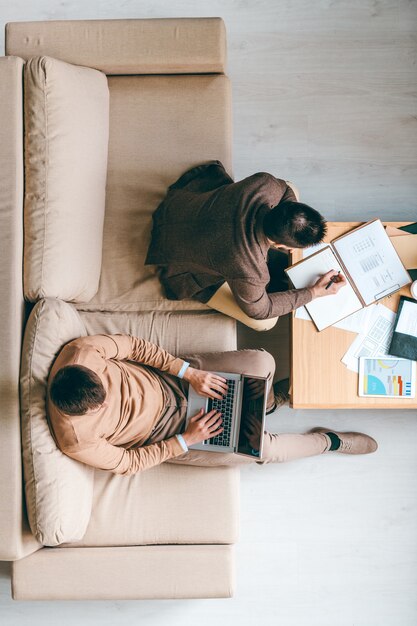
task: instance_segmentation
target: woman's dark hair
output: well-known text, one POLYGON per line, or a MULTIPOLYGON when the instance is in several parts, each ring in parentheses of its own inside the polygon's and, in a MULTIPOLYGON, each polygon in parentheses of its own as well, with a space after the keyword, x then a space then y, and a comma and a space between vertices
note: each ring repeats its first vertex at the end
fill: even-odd
POLYGON ((80 415, 85 414, 88 410, 97 408, 104 402, 106 395, 104 387, 98 375, 90 369, 80 365, 70 365, 60 369, 54 377, 50 387, 50 397, 53 403, 63 412, 72 415, 80 415))
POLYGON ((264 217, 263 226, 265 235, 271 240, 276 243, 292 247, 302 248, 321 242, 326 233, 326 224, 324 219, 318 211, 305 204, 288 200, 280 203, 269 211, 264 217))

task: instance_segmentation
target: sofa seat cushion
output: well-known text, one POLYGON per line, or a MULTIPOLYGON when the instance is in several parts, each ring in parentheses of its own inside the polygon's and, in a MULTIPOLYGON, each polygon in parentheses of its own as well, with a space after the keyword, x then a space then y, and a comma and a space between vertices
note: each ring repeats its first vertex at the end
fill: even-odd
POLYGON ((195 467, 177 464, 166 463, 129 477, 115 475, 99 470, 95 470, 93 506, 89 525, 83 538, 70 544, 74 546, 118 546, 164 544, 224 544, 236 542, 238 529, 239 493, 239 469, 234 467, 195 467))
POLYGON ((109 78, 110 102, 110 125, 109 154, 103 248, 103 262, 99 290, 87 306, 92 310, 152 311, 157 310, 207 310, 207 306, 195 301, 174 301, 166 299, 153 266, 143 266, 150 240, 152 214, 166 193, 168 186, 190 167, 210 159, 220 159, 230 172, 231 157, 230 81, 223 75, 179 76, 121 76, 109 78))
POLYGON ((22 356, 21 383, 22 439, 26 498, 30 525, 34 536, 44 545, 51 546, 79 542, 83 545, 127 545, 165 542, 228 543, 236 533, 237 475, 232 468, 203 468, 166 464, 149 471, 126 477, 93 469, 66 456, 58 449, 50 432, 45 411, 45 401, 48 375, 53 362, 62 346, 76 337, 102 333, 125 333, 141 336, 160 345, 174 354, 236 349, 235 321, 215 312, 111 313, 77 311, 73 305, 55 299, 44 299, 34 306, 26 326, 22 356), (198 524, 189 524, 203 512, 208 520, 213 510, 221 520, 201 529, 198 524), (202 493, 216 493, 217 482, 219 486, 215 507, 202 493), (93 499, 93 482, 95 495, 94 518, 89 525, 93 499), (178 512, 175 501, 182 503, 178 512), (192 500, 196 506, 190 509, 192 500), (117 523, 113 522, 117 511, 117 523), (88 535, 83 539, 88 526, 88 535))
POLYGON ((94 473, 93 469, 66 456, 58 449, 49 429, 46 414, 45 402, 48 376, 52 363, 63 345, 78 337, 87 335, 85 329, 77 312, 72 305, 58 300, 46 299, 37 303, 33 309, 26 326, 23 345, 21 369, 21 407, 24 477, 28 517, 32 532, 43 545, 54 546, 66 541, 73 541, 82 538, 89 522, 92 504, 94 473))
MULTIPOLYGON (((239 473, 236 468, 222 468, 194 467, 177 464, 166 463, 150 470, 128 477, 115 475, 98 470, 94 473, 94 498, 92 516, 85 536, 73 545, 87 546, 112 545, 139 545, 165 543, 230 543, 235 541, 237 532, 239 473)), ((233 320, 214 311, 200 312, 95 312, 79 310, 79 314, 88 335, 99 334, 126 333, 143 337, 160 345, 175 355, 236 349, 236 326, 233 320)))
POLYGON ((88 68, 75 66, 47 57, 31 58, 26 65, 24 75, 25 96, 24 101, 25 123, 24 290, 25 297, 32 302, 44 297, 59 298, 67 301, 90 300, 97 291, 100 278, 108 146, 109 108, 109 96, 106 76, 101 72, 88 68))

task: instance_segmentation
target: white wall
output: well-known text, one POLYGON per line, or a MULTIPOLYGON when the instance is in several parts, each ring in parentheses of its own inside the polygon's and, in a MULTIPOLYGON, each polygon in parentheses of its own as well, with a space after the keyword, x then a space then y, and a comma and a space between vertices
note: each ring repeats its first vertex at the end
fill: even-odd
MULTIPOLYGON (((263 170, 295 182, 302 191, 302 199, 322 211, 329 220, 362 219, 375 217, 417 220, 416 202, 417 180, 416 32, 417 2, 413 0, 213 0, 80 1, 0 1, 0 25, 8 21, 58 19, 193 16, 222 16, 226 21, 229 43, 229 72, 234 86, 234 166, 236 179, 263 170)), ((238 580, 237 597, 227 601, 34 603, 15 603, 10 600, 8 564, 0 564, 0 622, 6 626, 58 624, 62 626, 131 625, 136 624, 182 626, 218 624, 304 626, 415 626, 417 620, 416 588, 417 584, 417 459, 416 455, 417 417, 414 412, 336 411, 291 411, 285 408, 272 418, 270 426, 281 432, 301 432, 315 425, 367 431, 381 444, 377 454, 361 458, 348 458, 338 455, 309 459, 286 465, 245 468, 242 472, 241 539, 236 548, 238 580)), ((264 345, 268 348, 271 342, 279 360, 281 335, 274 333, 264 345)), ((267 340, 257 335, 257 346, 267 340)), ((256 341, 247 334, 245 344, 256 341)))

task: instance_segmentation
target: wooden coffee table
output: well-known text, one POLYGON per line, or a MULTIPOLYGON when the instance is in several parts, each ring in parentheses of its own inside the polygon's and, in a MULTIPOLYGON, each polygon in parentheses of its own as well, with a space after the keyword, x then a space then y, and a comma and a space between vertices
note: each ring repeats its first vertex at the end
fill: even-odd
MULTIPOLYGON (((417 409, 417 399, 365 398, 358 396, 358 374, 347 369, 341 359, 357 335, 341 329, 330 327, 318 333, 312 322, 296 318, 293 312, 291 335, 291 400, 290 404, 293 408, 326 409, 336 408, 403 409, 417 409)), ((359 222, 328 222, 327 242, 360 225, 359 222)), ((406 287, 399 292, 380 301, 386 306, 396 311, 400 295, 410 296, 410 289, 406 287)), ((290 261, 294 263, 302 259, 302 250, 295 250, 290 261)), ((402 226, 411 222, 384 222, 385 225, 402 226)))

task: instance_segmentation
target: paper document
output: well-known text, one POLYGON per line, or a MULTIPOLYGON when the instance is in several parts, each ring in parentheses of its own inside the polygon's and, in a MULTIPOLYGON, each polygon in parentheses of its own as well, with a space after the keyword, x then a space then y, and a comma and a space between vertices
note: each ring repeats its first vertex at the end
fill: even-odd
POLYGON ((359 368, 359 357, 363 356, 370 357, 387 354, 393 333, 395 317, 395 313, 383 305, 379 304, 372 307, 372 313, 369 322, 368 329, 357 336, 341 360, 347 367, 351 371, 358 372, 359 368))
POLYGON ((358 333, 365 331, 368 327, 371 318, 373 313, 373 308, 378 305, 371 305, 366 307, 347 317, 333 325, 334 327, 349 331, 351 332, 358 333))
MULTIPOLYGON (((332 325, 333 327, 349 331, 355 333, 359 333, 367 329, 372 314, 373 308, 377 305, 371 305, 366 307, 332 325)), ((311 317, 305 307, 304 306, 297 308, 295 315, 296 319, 302 319, 307 320, 313 323, 311 317)))
POLYGON ((401 333, 415 337, 417 337, 417 302, 415 303, 408 301, 404 301, 399 318, 397 323, 396 330, 397 333, 401 333))
POLYGON ((333 242, 333 246, 345 265, 365 304, 369 304, 394 292, 410 282, 408 275, 387 235, 381 222, 377 220, 366 225, 333 242))
MULTIPOLYGON (((351 286, 348 284, 339 290, 337 294, 320 297, 315 299, 306 305, 307 310, 313 319, 318 329, 321 330, 337 322, 351 314, 361 309, 362 305, 355 292, 351 286)), ((288 269, 287 272, 295 288, 301 288, 311 286, 316 282, 318 278, 332 269, 343 273, 343 269, 339 263, 331 248, 327 246, 313 256, 309 256, 306 260, 288 269)))
POLYGON ((305 307, 306 306, 302 306, 298 308, 297 307, 295 314, 296 319, 301 319, 309 321, 313 324, 311 317, 305 307))
POLYGON ((366 397, 376 397, 415 398, 416 369, 416 365, 414 361, 393 357, 372 358, 362 357, 359 360, 359 396, 366 397))
POLYGON ((306 258, 317 252, 325 247, 329 245, 330 244, 324 243, 319 243, 311 246, 302 250, 302 254, 303 258, 306 258))

